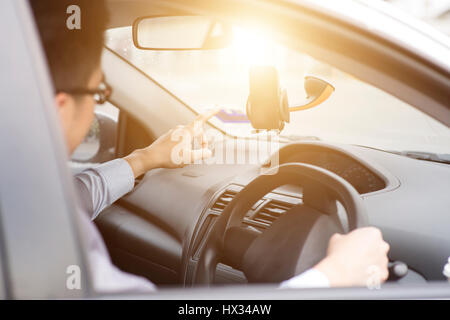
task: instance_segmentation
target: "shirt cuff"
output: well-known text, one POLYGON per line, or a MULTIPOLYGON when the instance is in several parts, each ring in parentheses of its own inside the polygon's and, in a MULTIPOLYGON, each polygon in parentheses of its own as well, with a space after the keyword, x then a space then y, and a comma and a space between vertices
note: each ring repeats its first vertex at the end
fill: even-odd
POLYGON ((110 203, 113 203, 124 195, 128 193, 133 189, 135 180, 134 178, 134 174, 130 166, 126 160, 119 158, 105 163, 98 166, 92 169, 105 179, 106 183, 109 193, 110 203))
POLYGON ((319 271, 315 269, 309 269, 303 273, 281 283, 279 288, 326 288, 330 287, 329 280, 326 275, 319 271))

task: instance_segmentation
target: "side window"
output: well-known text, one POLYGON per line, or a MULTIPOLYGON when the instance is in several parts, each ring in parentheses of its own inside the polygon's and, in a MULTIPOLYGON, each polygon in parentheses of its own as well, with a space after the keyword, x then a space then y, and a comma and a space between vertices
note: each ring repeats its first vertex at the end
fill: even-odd
POLYGON ((119 113, 119 109, 110 103, 108 102, 102 105, 97 105, 95 109, 95 117, 88 134, 87 135, 84 140, 74 152, 71 158, 71 165, 76 171, 84 169, 93 165, 114 159, 116 155, 116 148, 119 113))

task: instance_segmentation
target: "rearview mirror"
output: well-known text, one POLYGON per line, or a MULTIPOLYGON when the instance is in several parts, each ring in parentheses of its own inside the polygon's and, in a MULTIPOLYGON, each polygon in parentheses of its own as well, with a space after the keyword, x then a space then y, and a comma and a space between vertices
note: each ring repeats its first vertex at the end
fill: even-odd
POLYGON ((230 45, 232 41, 232 31, 231 27, 210 17, 200 16, 161 16, 159 17, 142 17, 137 19, 133 25, 133 38, 134 44, 138 49, 151 50, 199 50, 218 49, 226 47, 230 45))

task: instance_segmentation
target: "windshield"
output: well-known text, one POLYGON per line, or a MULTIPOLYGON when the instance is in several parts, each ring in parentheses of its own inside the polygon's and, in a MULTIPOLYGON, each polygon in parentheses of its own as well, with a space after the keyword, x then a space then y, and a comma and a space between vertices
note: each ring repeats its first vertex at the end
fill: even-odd
POLYGON ((312 109, 291 113, 291 119, 280 134, 298 139, 306 137, 332 142, 362 145, 392 151, 402 151, 406 150, 450 154, 450 129, 444 125, 393 96, 307 55, 284 46, 255 31, 233 27, 233 45, 224 49, 197 51, 152 51, 136 49, 132 42, 132 27, 123 27, 107 30, 107 46, 135 66, 147 74, 177 96, 199 114, 217 106, 223 110, 221 117, 217 116, 210 120, 213 125, 234 136, 252 136, 254 130, 245 116, 246 104, 249 93, 249 67, 253 65, 274 65, 278 70, 281 86, 287 90, 290 106, 302 105, 306 100, 303 81, 305 74, 311 74, 325 79, 335 87, 335 91, 327 101, 312 109))

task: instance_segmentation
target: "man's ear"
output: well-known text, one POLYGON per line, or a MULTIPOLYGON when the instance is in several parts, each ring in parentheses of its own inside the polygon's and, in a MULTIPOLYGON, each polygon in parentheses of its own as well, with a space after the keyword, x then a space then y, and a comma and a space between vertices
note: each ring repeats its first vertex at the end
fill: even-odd
POLYGON ((67 103, 70 97, 69 96, 69 95, 63 92, 62 92, 55 94, 55 104, 59 110, 60 107, 64 107, 67 103))
POLYGON ((73 119, 74 113, 74 103, 75 105, 73 98, 68 94, 61 92, 62 93, 57 93, 55 96, 55 104, 61 123, 65 129, 70 127, 70 125, 73 119))
POLYGON ((72 96, 66 93, 57 93, 55 97, 55 103, 60 122, 63 129, 64 134, 66 142, 69 147, 69 150, 73 151, 72 144, 72 137, 71 139, 74 123, 76 122, 74 118, 75 118, 75 111, 76 107, 75 105, 75 101, 72 96))

